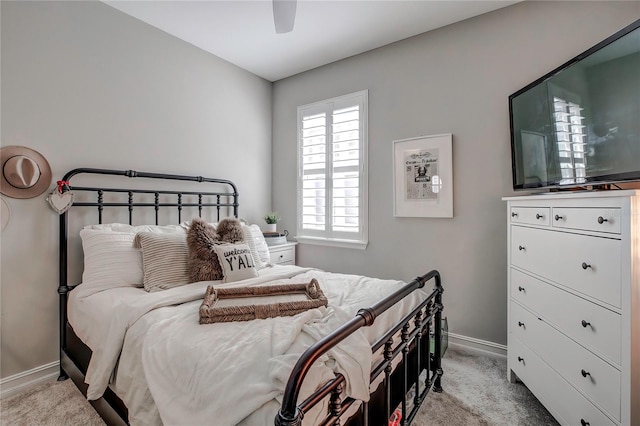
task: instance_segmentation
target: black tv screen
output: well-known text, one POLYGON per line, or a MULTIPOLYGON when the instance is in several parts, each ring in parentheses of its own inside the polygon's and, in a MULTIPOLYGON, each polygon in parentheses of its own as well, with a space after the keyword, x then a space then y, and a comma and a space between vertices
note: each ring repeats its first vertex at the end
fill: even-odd
POLYGON ((589 186, 640 180, 640 19, 632 24, 527 86, 509 96, 513 186, 515 190, 542 188, 589 186))

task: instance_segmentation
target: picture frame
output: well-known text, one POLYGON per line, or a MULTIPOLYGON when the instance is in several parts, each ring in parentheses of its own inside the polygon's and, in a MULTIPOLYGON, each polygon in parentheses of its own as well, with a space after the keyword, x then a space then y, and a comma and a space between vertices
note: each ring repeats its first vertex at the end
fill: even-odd
POLYGON ((420 217, 453 218, 453 187, 452 134, 438 134, 440 135, 423 136, 393 141, 394 210, 394 217, 420 217))

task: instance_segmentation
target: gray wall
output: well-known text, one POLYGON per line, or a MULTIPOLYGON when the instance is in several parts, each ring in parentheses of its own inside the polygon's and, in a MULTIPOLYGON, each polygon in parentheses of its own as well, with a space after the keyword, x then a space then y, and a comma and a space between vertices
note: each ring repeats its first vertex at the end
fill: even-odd
MULTIPOLYGON (((37 150, 47 158, 53 170, 53 183, 69 170, 78 167, 100 167, 228 178, 237 182, 241 196, 240 215, 257 222, 271 207, 271 83, 255 76, 99 2, 15 2, 1 1, 1 20, 2 145, 23 145, 37 150), (242 167, 229 158, 243 158, 242 167)), ((1 377, 6 377, 58 360, 58 263, 58 217, 45 201, 45 195, 21 201, 3 196, 13 210, 11 220, 1 237, 1 377)))
POLYGON ((508 107, 509 95, 627 25, 640 17, 640 2, 535 2, 527 1, 279 81, 274 85, 273 166, 273 204, 284 219, 281 227, 295 230, 296 202, 296 106, 365 89, 369 89, 369 245, 366 251, 298 245, 298 258, 301 264, 333 271, 383 277, 409 279, 436 267, 443 275, 446 310, 450 332, 500 344, 506 344, 506 208, 500 197, 514 194, 511 188, 508 107), (453 133, 454 219, 393 218, 392 141, 416 136, 453 133))

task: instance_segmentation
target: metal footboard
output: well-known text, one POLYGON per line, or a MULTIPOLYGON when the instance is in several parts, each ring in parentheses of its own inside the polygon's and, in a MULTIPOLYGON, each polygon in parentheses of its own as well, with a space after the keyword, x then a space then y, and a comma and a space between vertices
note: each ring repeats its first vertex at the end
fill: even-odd
POLYGON ((384 373, 382 385, 384 390, 384 419, 370 417, 370 410, 367 402, 362 402, 361 413, 364 425, 386 424, 396 408, 395 403, 399 394, 392 379, 393 364, 397 357, 402 357, 398 367, 401 371, 401 401, 402 425, 410 424, 430 390, 442 392, 441 377, 443 373, 441 366, 441 326, 443 305, 442 298, 443 289, 439 272, 433 270, 422 276, 416 278, 401 289, 369 308, 361 309, 354 318, 307 349, 295 365, 285 388, 282 405, 275 419, 275 426, 300 426, 305 413, 329 395, 329 412, 322 425, 339 424, 340 416, 356 401, 350 398, 342 399, 345 378, 340 374, 298 405, 297 401, 302 383, 310 368, 317 359, 363 326, 371 326, 377 317, 416 289, 423 288, 426 283, 433 279, 435 283, 432 293, 417 307, 392 329, 372 345, 372 352, 376 353, 383 346, 383 361, 372 368, 371 382, 384 373), (433 328, 434 338, 433 356, 430 353, 429 337, 433 328), (413 386, 413 397, 411 401, 407 401, 407 394, 413 386), (400 342, 394 345, 394 336, 400 332, 400 342), (423 386, 421 386, 420 374, 424 374, 423 386))

